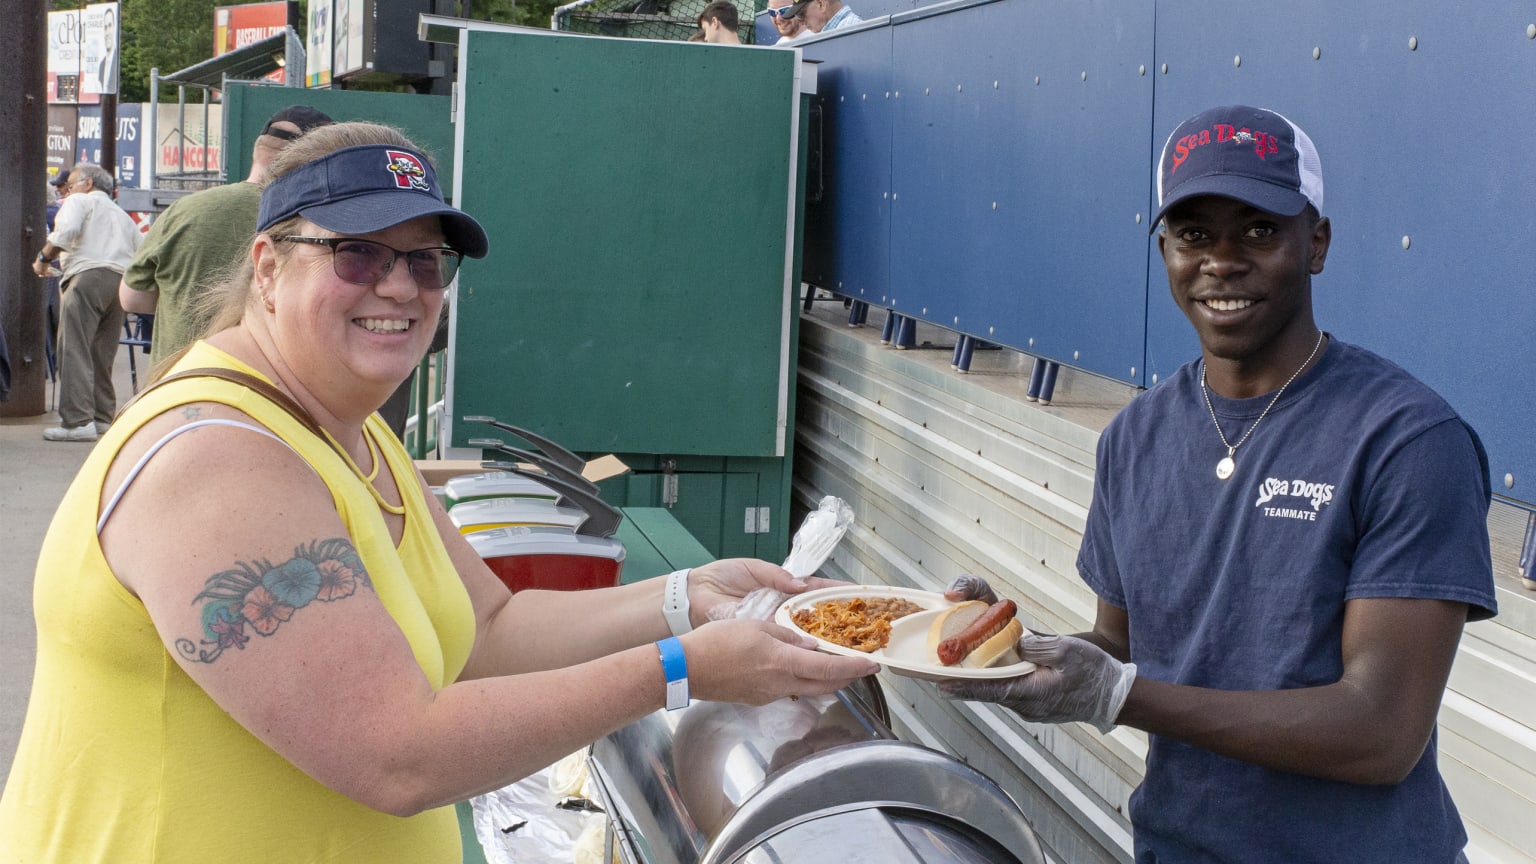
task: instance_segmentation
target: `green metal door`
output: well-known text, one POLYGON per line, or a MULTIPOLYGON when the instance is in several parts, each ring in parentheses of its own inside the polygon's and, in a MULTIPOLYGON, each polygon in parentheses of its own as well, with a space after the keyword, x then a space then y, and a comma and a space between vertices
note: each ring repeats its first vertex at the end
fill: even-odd
MULTIPOLYGON (((460 204, 485 224, 493 246, 487 260, 466 262, 460 277, 453 339, 450 420, 483 413, 525 426, 580 452, 787 457, 794 361, 801 65, 790 51, 527 32, 464 33, 460 127, 460 204)), ((455 421, 450 443, 462 448, 478 431, 455 421)))

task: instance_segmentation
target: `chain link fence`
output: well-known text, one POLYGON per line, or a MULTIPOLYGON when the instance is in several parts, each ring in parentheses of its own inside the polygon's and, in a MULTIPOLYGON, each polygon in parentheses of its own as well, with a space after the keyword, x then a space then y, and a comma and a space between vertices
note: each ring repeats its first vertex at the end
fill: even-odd
MULTIPOLYGON (((619 37, 686 41, 698 31, 697 18, 710 0, 578 0, 555 10, 552 23, 553 30, 619 37)), ((739 15, 738 37, 744 45, 754 42, 754 17, 766 4, 766 0, 733 0, 739 15)))

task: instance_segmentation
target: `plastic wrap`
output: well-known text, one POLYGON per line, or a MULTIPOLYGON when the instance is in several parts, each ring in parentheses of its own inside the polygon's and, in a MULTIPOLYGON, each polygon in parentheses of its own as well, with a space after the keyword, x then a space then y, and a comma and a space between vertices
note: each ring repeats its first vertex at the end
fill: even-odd
POLYGON ((596 805, 589 784, 585 750, 572 754, 544 770, 500 789, 478 796, 472 800, 475 833, 489 864, 595 864, 599 859, 592 859, 593 837, 597 837, 600 851, 606 816, 596 805))
MULTIPOLYGON (((796 577, 802 579, 815 574, 825 562, 854 521, 853 511, 846 502, 834 496, 827 496, 821 500, 817 509, 809 514, 794 535, 791 550, 782 567, 796 577)), ((762 588, 750 593, 732 608, 728 606, 723 610, 731 614, 711 617, 729 617, 771 620, 787 595, 772 589, 762 588)))

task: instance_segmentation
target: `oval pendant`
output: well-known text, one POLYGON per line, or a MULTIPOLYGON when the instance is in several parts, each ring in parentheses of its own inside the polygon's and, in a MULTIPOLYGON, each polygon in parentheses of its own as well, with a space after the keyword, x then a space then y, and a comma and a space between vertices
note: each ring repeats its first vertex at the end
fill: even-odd
POLYGON ((1235 461, 1229 456, 1221 459, 1218 463, 1216 469, 1216 476, 1221 480, 1226 480, 1232 475, 1235 469, 1235 461))

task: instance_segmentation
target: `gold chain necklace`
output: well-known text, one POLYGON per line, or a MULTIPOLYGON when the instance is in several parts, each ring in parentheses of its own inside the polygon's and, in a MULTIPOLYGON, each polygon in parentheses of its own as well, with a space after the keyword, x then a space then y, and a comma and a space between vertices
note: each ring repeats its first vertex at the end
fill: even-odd
POLYGON ((361 431, 373 465, 371 473, 365 474, 352 458, 349 452, 328 431, 322 429, 324 436, 366 487, 380 508, 389 513, 397 515, 405 515, 404 494, 400 489, 401 504, 389 504, 373 483, 378 476, 384 457, 366 427, 361 431))
POLYGON ((1319 329, 1317 341, 1311 353, 1279 389, 1260 415, 1248 428, 1235 444, 1228 442, 1221 428, 1209 396, 1206 379, 1206 363, 1202 360, 1200 384, 1207 408, 1220 439, 1227 448, 1227 455, 1217 463, 1216 472, 1217 479, 1224 481, 1231 477, 1235 470, 1235 452, 1250 436, 1275 405, 1285 390, 1311 362, 1318 352, 1323 342, 1324 334, 1319 329))

